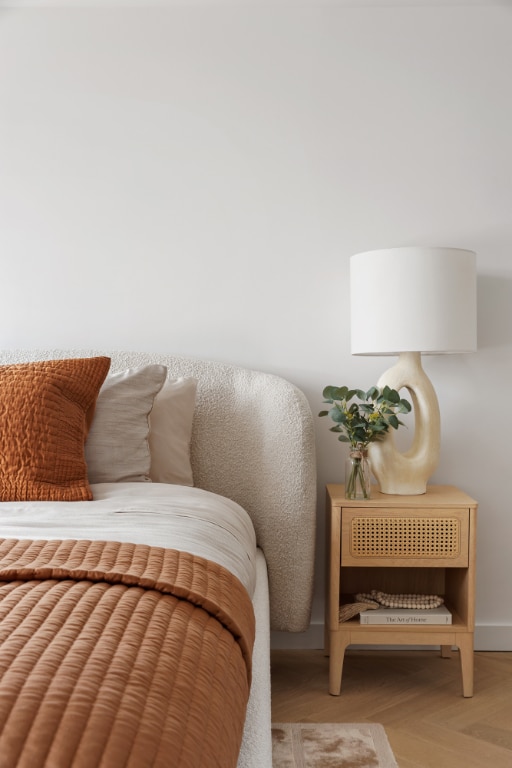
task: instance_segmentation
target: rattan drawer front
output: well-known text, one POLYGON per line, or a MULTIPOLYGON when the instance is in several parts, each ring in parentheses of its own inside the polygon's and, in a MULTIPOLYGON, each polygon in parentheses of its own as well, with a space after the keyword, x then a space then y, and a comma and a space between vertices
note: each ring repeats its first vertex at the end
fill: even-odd
POLYGON ((468 565, 468 527, 469 515, 467 510, 402 510, 398 511, 369 509, 362 510, 344 509, 342 516, 342 565, 418 565, 446 567, 462 567, 468 565))

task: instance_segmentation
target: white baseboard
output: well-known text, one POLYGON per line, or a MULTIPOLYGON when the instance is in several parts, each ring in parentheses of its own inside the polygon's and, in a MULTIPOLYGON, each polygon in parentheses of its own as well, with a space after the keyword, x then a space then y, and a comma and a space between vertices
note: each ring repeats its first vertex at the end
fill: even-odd
POLYGON ((484 651, 512 651, 512 626, 508 625, 477 625, 475 628, 475 650, 484 651))
MULTIPOLYGON (((302 633, 271 632, 271 648, 277 650, 285 649, 289 650, 324 649, 324 628, 323 623, 313 623, 307 631, 302 633)), ((475 630, 475 651, 512 651, 512 625, 476 625, 475 630)), ((417 645, 410 648, 419 648, 417 645)), ((385 646, 389 648, 396 646, 385 646)))

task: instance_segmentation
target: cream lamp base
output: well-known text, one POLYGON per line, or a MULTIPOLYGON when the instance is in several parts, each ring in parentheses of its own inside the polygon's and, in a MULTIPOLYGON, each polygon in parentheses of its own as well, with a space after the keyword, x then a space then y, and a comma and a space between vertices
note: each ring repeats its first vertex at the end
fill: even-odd
POLYGON ((397 450, 391 430, 383 440, 369 444, 369 456, 372 471, 379 483, 381 492, 388 494, 409 495, 418 495, 426 492, 427 481, 435 470, 439 461, 440 439, 440 415, 438 401, 434 389, 421 364, 421 356, 419 352, 401 352, 396 364, 382 375, 378 382, 379 389, 386 385, 398 391, 405 386, 412 399, 415 422, 415 432, 411 448, 405 454, 397 450))

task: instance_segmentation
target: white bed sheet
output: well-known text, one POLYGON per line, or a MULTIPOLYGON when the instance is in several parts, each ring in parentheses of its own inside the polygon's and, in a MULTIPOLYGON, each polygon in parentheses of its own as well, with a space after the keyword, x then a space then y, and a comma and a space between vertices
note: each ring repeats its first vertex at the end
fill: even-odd
POLYGON ((256 538, 252 522, 247 512, 232 500, 201 489, 158 483, 104 483, 92 485, 94 501, 66 502, 5 502, 0 504, 0 538, 35 539, 77 539, 110 540, 171 548, 190 552, 218 563, 232 572, 244 584, 252 599, 256 581, 256 538))

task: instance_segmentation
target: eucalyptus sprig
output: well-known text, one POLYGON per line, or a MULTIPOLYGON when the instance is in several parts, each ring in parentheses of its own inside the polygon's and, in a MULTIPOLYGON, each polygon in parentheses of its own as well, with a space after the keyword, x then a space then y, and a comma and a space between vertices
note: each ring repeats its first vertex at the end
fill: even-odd
POLYGON ((338 440, 352 444, 352 448, 357 449, 366 448, 370 442, 382 439, 388 432, 389 428, 398 429, 403 423, 398 418, 396 414, 404 414, 411 411, 411 404, 405 399, 400 397, 399 392, 386 385, 381 389, 374 385, 367 391, 345 387, 327 386, 323 391, 324 402, 331 404, 332 408, 320 412, 319 416, 330 416, 336 425, 330 428, 331 432, 339 433, 338 440), (357 398, 358 402, 351 402, 357 398))

